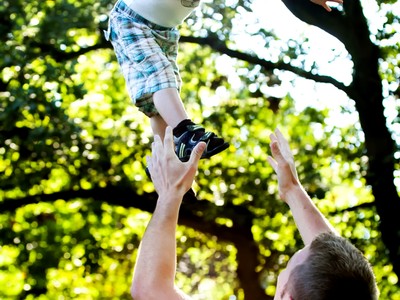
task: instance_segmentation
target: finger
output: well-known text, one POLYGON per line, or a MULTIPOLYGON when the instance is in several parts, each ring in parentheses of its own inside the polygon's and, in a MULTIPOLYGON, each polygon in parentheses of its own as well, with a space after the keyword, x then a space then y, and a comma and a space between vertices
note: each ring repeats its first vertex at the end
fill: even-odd
POLYGON ((159 135, 155 135, 154 138, 154 140, 152 144, 152 150, 153 156, 155 156, 157 158, 162 155, 163 148, 163 144, 160 136, 159 135))
POLYGON ((190 156, 190 157, 189 161, 191 165, 197 165, 202 155, 206 148, 206 143, 204 142, 199 142, 195 147, 192 152, 190 156))
POLYGON ((152 171, 153 173, 157 170, 160 161, 163 161, 162 156, 162 146, 161 139, 156 139, 152 144, 152 150, 151 161, 152 171))
POLYGON ((154 140, 151 144, 152 157, 154 157, 156 154, 155 142, 154 140))
POLYGON ((270 139, 271 143, 277 141, 277 137, 272 133, 270 135, 270 139))
POLYGON ((148 171, 150 175, 150 179, 151 179, 153 171, 153 166, 152 157, 150 156, 146 156, 146 164, 148 171))
POLYGON ((270 165, 274 170, 276 172, 277 172, 278 166, 277 162, 270 156, 269 157, 268 155, 267 160, 270 165))
POLYGON ((167 126, 165 131, 164 142, 164 146, 166 150, 167 148, 167 154, 172 155, 170 154, 175 155, 174 146, 173 136, 172 127, 168 126, 167 126))
POLYGON ((162 141, 159 135, 155 135, 154 137, 153 146, 156 147, 162 145, 162 141))
POLYGON ((276 129, 275 132, 280 149, 282 153, 282 154, 287 155, 291 155, 291 152, 290 147, 288 142, 279 129, 276 129))
POLYGON ((330 6, 325 3, 323 6, 325 9, 326 10, 329 12, 333 11, 332 10, 330 6))
POLYGON ((278 142, 274 142, 272 143, 271 144, 271 150, 273 157, 276 161, 277 164, 285 160, 284 156, 283 156, 279 145, 278 142))
POLYGON ((150 169, 152 166, 152 157, 148 155, 147 154, 146 159, 147 167, 150 169))
POLYGON ((275 132, 276 139, 280 147, 284 147, 286 143, 287 144, 288 144, 286 140, 281 131, 277 128, 276 127, 275 132))
POLYGON ((277 138, 284 136, 283 135, 279 129, 280 128, 276 128, 274 132, 274 134, 275 134, 277 138))

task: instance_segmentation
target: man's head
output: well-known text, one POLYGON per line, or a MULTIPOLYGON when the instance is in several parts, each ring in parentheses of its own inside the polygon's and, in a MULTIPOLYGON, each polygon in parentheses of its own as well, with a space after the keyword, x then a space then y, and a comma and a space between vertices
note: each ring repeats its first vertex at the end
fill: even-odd
POLYGON ((329 233, 325 233, 320 235, 308 246, 294 255, 288 264, 287 269, 282 272, 279 276, 278 281, 277 291, 275 299, 306 300, 330 300, 339 299, 344 300, 348 299, 373 300, 378 299, 378 293, 375 278, 371 267, 360 251, 344 238, 329 233))

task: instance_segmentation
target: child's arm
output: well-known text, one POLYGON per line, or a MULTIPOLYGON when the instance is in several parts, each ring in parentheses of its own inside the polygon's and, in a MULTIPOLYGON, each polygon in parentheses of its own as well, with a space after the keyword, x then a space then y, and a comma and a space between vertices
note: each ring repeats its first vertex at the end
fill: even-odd
POLYGON ((312 2, 318 5, 321 5, 323 7, 329 12, 332 10, 328 4, 326 3, 329 2, 343 3, 343 0, 328 0, 330 1, 326 0, 309 0, 312 2))

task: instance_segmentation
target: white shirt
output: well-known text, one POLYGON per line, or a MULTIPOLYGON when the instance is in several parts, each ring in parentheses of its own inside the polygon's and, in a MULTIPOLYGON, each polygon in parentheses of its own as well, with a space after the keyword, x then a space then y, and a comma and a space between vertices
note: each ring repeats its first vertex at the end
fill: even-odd
POLYGON ((200 0, 123 0, 128 6, 138 14, 146 19, 151 22, 165 27, 175 27, 183 22, 190 14, 197 6, 198 8, 200 0))

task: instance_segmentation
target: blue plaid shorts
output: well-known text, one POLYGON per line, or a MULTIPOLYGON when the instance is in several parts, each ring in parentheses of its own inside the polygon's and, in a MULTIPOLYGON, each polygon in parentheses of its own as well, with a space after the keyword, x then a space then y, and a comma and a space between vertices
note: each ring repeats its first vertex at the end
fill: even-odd
POLYGON ((135 105, 145 114, 150 117, 154 116, 158 114, 153 102, 152 95, 157 91, 168 88, 175 88, 180 91, 182 81, 180 77, 179 70, 176 60, 178 51, 179 32, 177 28, 168 28, 157 25, 145 19, 136 13, 123 2, 123 0, 119 0, 110 13, 108 30, 105 32, 105 36, 112 44, 118 61, 125 79, 129 95, 135 105))

